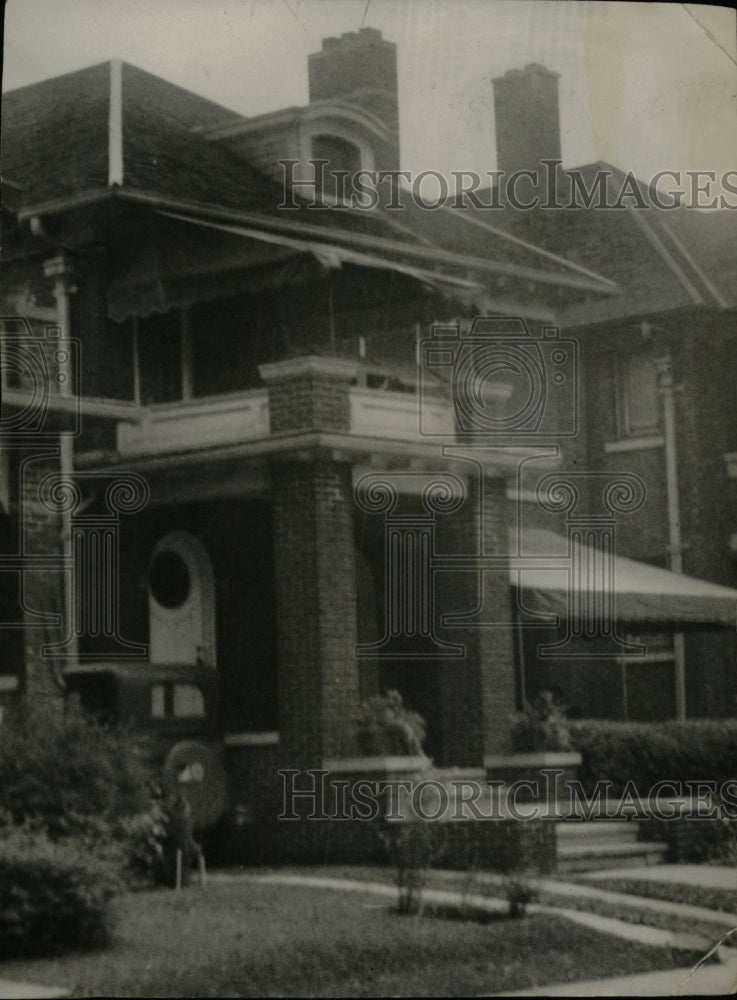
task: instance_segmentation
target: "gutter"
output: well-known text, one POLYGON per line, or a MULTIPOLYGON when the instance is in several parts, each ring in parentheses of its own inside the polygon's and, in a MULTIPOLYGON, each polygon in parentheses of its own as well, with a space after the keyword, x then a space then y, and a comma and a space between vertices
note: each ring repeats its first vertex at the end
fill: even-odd
POLYGON ((234 224, 243 224, 269 231, 315 238, 328 245, 344 243, 360 248, 368 248, 453 267, 476 270, 484 273, 518 278, 532 282, 597 294, 619 295, 622 291, 617 284, 603 277, 587 280, 579 276, 544 272, 527 266, 508 264, 420 245, 414 246, 397 240, 333 230, 235 209, 222 208, 205 203, 164 197, 151 193, 113 186, 103 191, 90 192, 65 199, 58 199, 21 209, 17 215, 20 221, 36 216, 59 213, 114 198, 165 210, 187 212, 193 215, 234 224))

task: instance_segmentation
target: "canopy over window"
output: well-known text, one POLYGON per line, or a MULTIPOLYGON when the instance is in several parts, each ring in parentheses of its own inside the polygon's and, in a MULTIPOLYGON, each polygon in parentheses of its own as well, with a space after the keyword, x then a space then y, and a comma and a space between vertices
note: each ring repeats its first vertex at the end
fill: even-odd
MULTIPOLYGON (((613 592, 590 580, 587 575, 560 567, 560 561, 569 555, 569 543, 567 538, 545 529, 532 528, 510 533, 510 554, 539 558, 537 566, 533 561, 531 568, 510 568, 510 582, 520 590, 521 606, 535 614, 555 614, 564 619, 569 615, 569 599, 584 596, 587 600, 613 601, 615 617, 620 621, 736 627, 737 623, 737 590, 659 568, 621 556, 613 556, 613 592), (544 564, 549 557, 556 557, 556 568, 548 568, 544 564)), ((594 565, 600 554, 581 544, 576 559, 579 565, 594 565)))

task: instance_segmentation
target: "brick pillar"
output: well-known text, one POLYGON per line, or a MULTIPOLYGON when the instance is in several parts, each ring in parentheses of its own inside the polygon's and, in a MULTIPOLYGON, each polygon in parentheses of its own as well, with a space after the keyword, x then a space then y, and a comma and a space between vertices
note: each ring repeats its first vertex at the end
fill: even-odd
MULTIPOLYGON (((443 662, 440 673, 440 692, 443 715, 443 764, 464 767, 481 767, 486 754, 508 752, 511 718, 516 709, 514 631, 510 626, 485 627, 490 622, 512 622, 512 605, 508 574, 505 570, 484 573, 479 578, 470 570, 438 574, 438 609, 440 613, 470 613, 484 600, 476 615, 471 617, 467 628, 444 631, 443 637, 466 644, 466 657, 443 662)), ((478 483, 471 475, 466 503, 459 510, 444 520, 439 542, 443 555, 466 555, 507 556, 506 486, 503 479, 483 479, 481 497, 478 483)))
POLYGON ((354 722, 359 705, 359 675, 355 649, 357 640, 356 617, 356 580, 351 466, 315 456, 312 461, 275 464, 271 472, 274 510, 280 743, 289 766, 319 766, 325 758, 355 754, 354 722))
POLYGON ((25 669, 24 686, 27 699, 36 703, 42 700, 60 702, 62 696, 61 661, 43 655, 43 646, 56 644, 64 639, 68 626, 65 620, 65 575, 59 564, 63 558, 62 519, 41 502, 39 491, 42 482, 49 475, 60 471, 60 456, 51 449, 47 453, 29 454, 27 461, 20 463, 20 523, 22 552, 25 564, 22 581, 24 628, 23 632, 25 669), (58 567, 51 568, 55 560, 58 567), (32 569, 35 560, 38 568, 32 569))
POLYGON ((302 431, 350 430, 350 413, 349 384, 357 375, 357 363, 336 358, 309 356, 259 366, 260 376, 269 387, 269 408, 272 435, 302 431))
MULTIPOLYGON (((480 690, 479 655, 477 637, 473 629, 454 629, 440 630, 443 638, 455 642, 462 642, 466 647, 465 657, 440 661, 438 675, 441 716, 441 766, 481 767, 483 755, 483 720, 480 690)), ((438 519, 436 534, 438 554, 451 556, 474 556, 478 551, 478 513, 475 498, 468 497, 459 511, 438 519)), ((436 618, 438 622, 443 614, 468 612, 476 606, 478 599, 478 587, 475 573, 466 570, 458 572, 440 572, 436 578, 436 618)))
MULTIPOLYGON (((512 718, 516 710, 516 692, 514 630, 510 624, 501 627, 476 629, 480 674, 480 693, 483 722, 483 754, 509 752, 512 718)), ((481 509, 481 531, 482 551, 489 556, 508 556, 508 535, 506 485, 503 478, 483 479, 483 503, 475 502, 481 509)), ((511 624, 513 616, 511 591, 508 570, 484 573, 484 603, 488 611, 487 618, 511 624)))

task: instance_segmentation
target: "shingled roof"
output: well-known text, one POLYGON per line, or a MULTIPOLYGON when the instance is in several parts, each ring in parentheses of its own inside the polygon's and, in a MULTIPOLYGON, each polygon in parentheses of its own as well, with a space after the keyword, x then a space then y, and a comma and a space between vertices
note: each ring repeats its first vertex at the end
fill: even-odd
POLYGON ((421 213, 405 213, 400 221, 381 211, 311 211, 304 202, 297 211, 279 209, 283 190, 246 160, 205 136, 215 128, 243 119, 234 112, 127 63, 115 60, 5 93, 3 100, 2 174, 14 187, 14 209, 20 219, 57 212, 106 198, 122 198, 188 214, 195 220, 254 227, 262 231, 380 256, 385 260, 488 282, 494 274, 529 285, 537 282, 567 297, 613 293, 614 285, 597 275, 529 245, 491 234, 484 241, 459 242, 449 220, 432 224, 429 233, 421 213))

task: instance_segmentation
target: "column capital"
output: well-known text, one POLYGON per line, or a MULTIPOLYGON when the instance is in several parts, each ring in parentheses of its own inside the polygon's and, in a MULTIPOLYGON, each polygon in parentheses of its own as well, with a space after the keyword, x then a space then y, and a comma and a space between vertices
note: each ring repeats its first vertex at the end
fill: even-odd
POLYGON ((338 381, 349 382, 358 376, 358 361, 329 357, 325 357, 314 355, 309 355, 259 365, 259 373, 262 379, 266 383, 289 380, 302 377, 320 375, 338 381))

